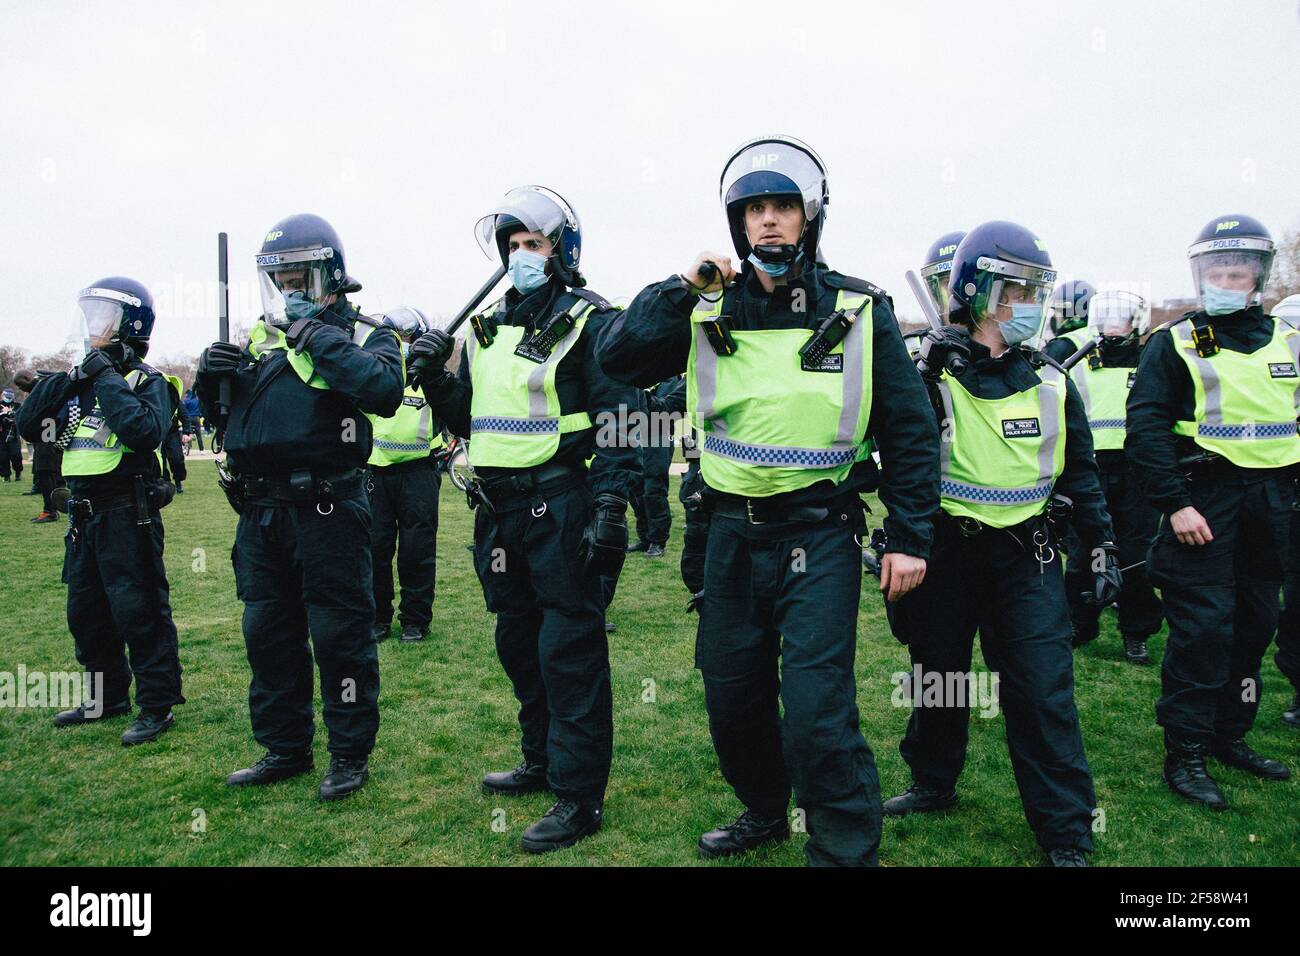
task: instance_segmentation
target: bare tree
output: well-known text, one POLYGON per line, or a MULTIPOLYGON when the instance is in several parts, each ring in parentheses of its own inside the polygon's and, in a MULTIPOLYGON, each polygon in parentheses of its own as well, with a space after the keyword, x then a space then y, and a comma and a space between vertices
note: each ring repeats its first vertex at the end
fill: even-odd
POLYGON ((1290 295, 1300 293, 1300 229, 1295 229, 1286 233, 1278 244, 1268 285, 1265 292, 1265 307, 1270 308, 1280 300, 1290 295))

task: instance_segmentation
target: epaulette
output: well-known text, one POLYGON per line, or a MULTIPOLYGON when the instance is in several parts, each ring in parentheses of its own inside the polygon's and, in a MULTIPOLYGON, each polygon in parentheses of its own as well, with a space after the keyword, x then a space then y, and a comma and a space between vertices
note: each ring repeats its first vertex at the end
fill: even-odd
POLYGON ((585 288, 570 288, 569 293, 595 306, 598 310, 605 311, 611 310, 615 307, 600 295, 585 288))
POLYGON ((875 298, 886 300, 892 305, 892 299, 885 290, 866 280, 851 276, 844 275, 833 271, 828 271, 825 277, 826 284, 834 288, 868 294, 875 298))

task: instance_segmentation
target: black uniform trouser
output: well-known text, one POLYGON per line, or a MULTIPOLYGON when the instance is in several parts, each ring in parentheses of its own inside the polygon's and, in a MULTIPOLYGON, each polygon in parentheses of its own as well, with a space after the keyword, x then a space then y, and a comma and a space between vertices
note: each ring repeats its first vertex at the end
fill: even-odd
POLYGON ((704 484, 697 464, 683 476, 678 498, 683 505, 685 522, 680 568, 683 582, 693 595, 704 588, 704 570, 709 530, 710 517, 701 500, 692 496, 703 491, 704 484))
POLYGON ((0 442, 0 476, 5 480, 9 479, 11 466, 14 473, 14 481, 21 479, 23 469, 22 448, 21 440, 16 431, 10 433, 9 437, 0 442))
POLYGON ((1046 849, 1073 848, 1091 851, 1092 816, 1096 803, 1091 773, 1085 755, 1075 701, 1070 627, 1059 556, 1044 565, 1006 531, 988 529, 967 538, 948 517, 941 517, 935 525, 935 539, 923 584, 891 607, 890 619, 895 635, 908 646, 913 666, 913 708, 900 750, 917 785, 946 791, 956 786, 966 757, 971 699, 969 693, 947 695, 934 707, 931 697, 922 696, 927 684, 942 679, 944 687, 967 688, 976 631, 986 665, 998 680, 997 702, 1005 718, 1005 734, 1024 811, 1039 844, 1046 849), (914 683, 918 666, 923 680, 919 689, 914 683))
POLYGON ((640 496, 634 496, 633 507, 636 518, 636 532, 639 539, 647 544, 666 545, 671 527, 671 512, 668 500, 669 474, 674 448, 647 447, 642 450, 643 476, 640 496))
POLYGON ((1232 476, 1193 480, 1189 486, 1193 506, 1207 521, 1214 539, 1204 546, 1179 544, 1167 518, 1163 520, 1150 552, 1149 567, 1153 581, 1161 588, 1169 632, 1162 667, 1162 694, 1156 706, 1157 723, 1170 734, 1199 743, 1240 738, 1252 727, 1262 690, 1260 666, 1278 624, 1282 583, 1289 544, 1294 487, 1291 478, 1281 477, 1246 482, 1232 476))
MULTIPOLYGON (((1125 638, 1144 639, 1159 632, 1163 619, 1161 603, 1151 583, 1144 561, 1155 534, 1159 513, 1147 501, 1136 480, 1132 480, 1124 470, 1109 470, 1102 468, 1100 476, 1108 510, 1113 522, 1120 566, 1124 568, 1122 589, 1118 601, 1118 629, 1125 638)), ((1071 535, 1065 584, 1076 634, 1087 641, 1097 636, 1102 607, 1081 600, 1082 594, 1093 591, 1094 581, 1090 558, 1076 535, 1071 535)))
POLYGON ((179 429, 173 427, 164 438, 161 448, 162 455, 164 460, 164 477, 170 472, 171 480, 176 483, 180 483, 187 479, 187 473, 179 429))
POLYGON ((186 426, 186 431, 193 436, 199 450, 204 451, 203 436, 203 430, 199 419, 195 418, 187 419, 186 426))
POLYGON ((593 515, 593 496, 584 483, 562 482, 568 487, 497 505, 495 516, 478 507, 475 522, 475 564, 489 611, 497 615, 495 642, 498 654, 518 700, 523 756, 528 763, 547 767, 548 782, 556 796, 588 805, 599 805, 604 799, 612 756, 612 697, 601 578, 581 572, 577 560, 581 538, 593 515))
POLYGON ((372 751, 379 723, 379 665, 372 630, 374 617, 368 498, 362 490, 356 496, 335 501, 331 512, 322 515, 316 504, 251 499, 240 515, 232 557, 239 600, 244 602, 243 631, 252 674, 249 697, 253 736, 265 748, 278 754, 295 754, 310 750, 314 734, 312 650, 320 673, 323 714, 332 756, 361 758, 372 751))
POLYGON ((95 682, 95 699, 107 707, 127 699, 133 675, 136 683, 136 703, 142 711, 166 712, 173 705, 183 703, 177 635, 169 602, 169 587, 163 563, 164 529, 160 514, 154 510, 150 525, 139 526, 134 507, 104 511, 74 525, 66 535, 63 580, 68 585, 67 616, 78 660, 90 674, 103 674, 95 682))
POLYGON ((1277 649, 1274 659, 1277 666, 1292 685, 1296 692, 1300 694, 1300 510, 1292 509, 1290 536, 1283 588, 1283 605, 1277 629, 1277 649))
POLYGON ((852 510, 837 508, 821 523, 780 522, 755 526, 736 518, 713 514, 708 537, 704 593, 697 636, 696 663, 702 674, 712 739, 723 775, 747 809, 767 818, 784 817, 793 787, 807 824, 806 860, 811 865, 876 865, 881 829, 881 803, 875 759, 860 729, 853 667, 862 576, 860 547, 855 543, 852 510))
POLYGON ((370 496, 372 513, 371 544, 373 563, 375 623, 386 626, 392 619, 394 594, 393 559, 396 552, 401 595, 398 613, 399 623, 425 629, 430 624, 435 593, 436 552, 441 474, 430 458, 414 462, 372 468, 373 489, 370 496))

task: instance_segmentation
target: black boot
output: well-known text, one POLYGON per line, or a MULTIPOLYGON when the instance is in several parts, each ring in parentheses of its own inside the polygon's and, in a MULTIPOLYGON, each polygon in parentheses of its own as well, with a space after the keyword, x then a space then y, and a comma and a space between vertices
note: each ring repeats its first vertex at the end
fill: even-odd
POLYGON ((1072 647, 1077 648, 1087 644, 1091 642, 1097 638, 1099 634, 1099 626, 1095 623, 1085 623, 1081 625, 1077 622, 1072 622, 1072 647))
POLYGON ((319 795, 322 800, 332 800, 341 799, 348 796, 361 788, 368 778, 368 759, 332 756, 329 768, 319 787, 319 795))
POLYGON ((1136 665, 1148 665, 1150 661, 1145 638, 1134 638, 1124 637, 1125 658, 1128 663, 1136 665))
POLYGON ((1294 728, 1300 728, 1300 692, 1297 692, 1294 696, 1289 710, 1285 711, 1282 715, 1283 722, 1294 728))
POLYGON ((62 727, 78 725, 127 714, 131 709, 129 700, 123 700, 115 704, 106 706, 98 716, 89 715, 86 703, 75 708, 57 713, 53 718, 53 722, 56 727, 62 727))
POLYGON ((372 628, 372 639, 377 643, 385 641, 388 639, 391 627, 391 622, 385 623, 375 623, 372 628))
POLYGON ((419 642, 423 640, 427 634, 427 628, 422 628, 416 625, 403 625, 401 630, 400 641, 408 643, 419 642))
POLYGON ((910 813, 936 812, 954 808, 958 803, 958 798, 954 788, 944 791, 920 786, 913 784, 902 793, 885 801, 881 807, 885 816, 904 816, 910 813))
POLYGON ((765 818, 746 810, 731 824, 721 826, 702 835, 697 846, 700 856, 710 859, 729 856, 745 852, 766 844, 786 840, 789 835, 789 824, 784 816, 765 818))
POLYGON ((524 831, 521 840, 522 849, 531 853, 542 853, 571 846, 600 829, 602 818, 601 807, 586 807, 572 800, 559 799, 542 818, 524 831))
POLYGON ((664 556, 665 552, 664 546, 656 543, 651 543, 645 549, 645 553, 647 557, 660 557, 664 556))
POLYGON ((121 739, 123 746, 131 746, 154 741, 174 724, 174 718, 173 713, 169 710, 164 712, 150 711, 142 711, 130 727, 123 734, 121 739))
POLYGON ((1076 848, 1057 848, 1048 851, 1048 862, 1051 867, 1088 867, 1089 865, 1086 855, 1080 850, 1076 848))
POLYGON ((639 539, 626 547, 626 552, 630 553, 641 552, 647 550, 647 544, 639 539))
POLYGON ((483 793, 506 795, 512 796, 549 790, 546 767, 539 765, 530 765, 526 761, 509 771, 487 773, 482 781, 481 786, 483 793))
POLYGON ((1264 757, 1253 749, 1241 738, 1227 741, 1215 741, 1211 748, 1211 753, 1219 762, 1242 770, 1264 779, 1281 780, 1289 779, 1291 775, 1289 769, 1280 761, 1264 757))
POLYGON ((278 754, 269 751, 252 766, 231 773, 227 779, 227 785, 231 787, 270 784, 308 772, 314 768, 312 753, 308 751, 300 754, 278 754))
POLYGON ((1166 756, 1164 766, 1164 778, 1171 789, 1180 796, 1191 801, 1204 804, 1216 810, 1227 809, 1227 802, 1214 779, 1206 771, 1205 760, 1209 749, 1207 745, 1193 742, 1166 734, 1166 756))

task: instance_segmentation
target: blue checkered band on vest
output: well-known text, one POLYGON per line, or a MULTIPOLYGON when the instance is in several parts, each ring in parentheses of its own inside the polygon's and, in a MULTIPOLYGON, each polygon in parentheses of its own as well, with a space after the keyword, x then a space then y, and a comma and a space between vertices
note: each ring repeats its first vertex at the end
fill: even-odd
POLYGON ((998 489, 972 485, 945 479, 941 479, 941 495, 955 499, 999 505, 1016 505, 1045 500, 1050 496, 1052 488, 1051 483, 1029 488, 998 489))
POLYGON ((373 440, 373 447, 383 450, 388 451, 404 452, 409 451, 413 452, 427 450, 429 446, 427 442, 408 443, 396 442, 377 438, 373 440))
POLYGON ((1297 431, 1295 423, 1281 423, 1249 424, 1232 425, 1222 424, 1218 425, 1202 423, 1198 424, 1198 435, 1209 438, 1230 439, 1265 439, 1289 437, 1295 435, 1297 431))
POLYGON ((69 443, 68 450, 103 450, 106 446, 96 440, 88 438, 74 438, 69 443))
POLYGON ((555 433, 559 430, 559 418, 533 419, 525 419, 494 417, 476 417, 471 420, 471 430, 525 434, 555 433))
POLYGON ((847 450, 781 448, 756 446, 712 435, 705 435, 704 449, 711 453, 753 465, 819 468, 832 468, 853 463, 857 454, 856 448, 847 450))
POLYGON ((1089 419, 1089 425, 1091 429, 1122 429, 1126 428, 1126 418, 1108 418, 1106 419, 1089 419))

